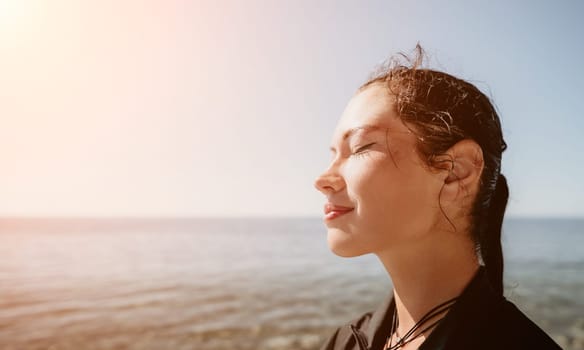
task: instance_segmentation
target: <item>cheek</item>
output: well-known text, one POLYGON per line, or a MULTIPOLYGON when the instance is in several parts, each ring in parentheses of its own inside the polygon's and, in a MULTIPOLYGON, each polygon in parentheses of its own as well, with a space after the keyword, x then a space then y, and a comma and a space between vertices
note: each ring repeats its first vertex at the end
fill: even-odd
POLYGON ((399 207, 396 203, 400 202, 404 196, 404 187, 399 184, 403 180, 395 173, 395 169, 391 171, 378 162, 371 161, 365 166, 353 169, 347 173, 347 188, 349 197, 352 199, 356 209, 358 224, 363 235, 370 236, 376 236, 375 231, 383 230, 385 225, 391 222, 391 213, 395 212, 399 207))
POLYGON ((375 162, 363 162, 362 166, 358 167, 349 168, 346 175, 348 195, 353 199, 358 211, 361 211, 363 208, 375 206, 376 202, 383 200, 383 194, 379 191, 386 191, 387 187, 388 179, 386 175, 375 162))
MULTIPOLYGON (((356 200, 356 204, 364 210, 371 211, 371 215, 379 211, 386 212, 391 212, 391 208, 398 207, 412 200, 411 194, 416 188, 416 183, 405 169, 399 169, 381 160, 368 162, 369 163, 359 168, 352 169, 347 173, 349 195, 356 200)), ((368 214, 364 212, 361 214, 368 214)))
POLYGON ((356 174, 349 190, 354 192, 353 197, 356 201, 358 215, 360 220, 361 226, 371 241, 378 245, 391 241, 393 242, 429 231, 434 219, 435 212, 432 203, 437 200, 437 194, 433 197, 433 189, 427 174, 421 169, 415 166, 404 166, 398 168, 385 166, 371 166, 356 174))

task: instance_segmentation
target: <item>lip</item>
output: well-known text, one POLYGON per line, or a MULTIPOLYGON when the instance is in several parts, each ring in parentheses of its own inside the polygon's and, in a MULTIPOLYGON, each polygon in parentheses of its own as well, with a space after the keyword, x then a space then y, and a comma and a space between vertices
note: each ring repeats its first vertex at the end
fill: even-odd
POLYGON ((336 205, 329 202, 324 205, 324 208, 325 220, 332 220, 343 215, 348 213, 354 210, 354 208, 336 205))

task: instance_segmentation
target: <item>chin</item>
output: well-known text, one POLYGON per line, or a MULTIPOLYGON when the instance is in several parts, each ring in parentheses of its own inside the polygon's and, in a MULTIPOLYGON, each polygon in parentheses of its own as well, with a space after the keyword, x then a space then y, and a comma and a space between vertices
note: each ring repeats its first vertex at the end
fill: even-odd
POLYGON ((351 234, 341 230, 334 228, 329 228, 327 235, 327 240, 329 248, 335 255, 342 257, 355 257, 363 255, 369 252, 362 249, 360 249, 359 245, 351 234))

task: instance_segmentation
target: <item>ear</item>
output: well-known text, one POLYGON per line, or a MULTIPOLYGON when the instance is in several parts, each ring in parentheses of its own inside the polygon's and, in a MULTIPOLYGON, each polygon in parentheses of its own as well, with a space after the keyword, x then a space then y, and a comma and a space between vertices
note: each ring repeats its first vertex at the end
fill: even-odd
POLYGON ((450 160, 446 163, 450 166, 442 172, 444 176, 444 183, 440 195, 441 203, 459 203, 463 206, 468 204, 462 200, 474 198, 479 186, 481 176, 484 165, 484 161, 482 149, 474 140, 468 139, 463 139, 448 149, 445 156, 450 160))

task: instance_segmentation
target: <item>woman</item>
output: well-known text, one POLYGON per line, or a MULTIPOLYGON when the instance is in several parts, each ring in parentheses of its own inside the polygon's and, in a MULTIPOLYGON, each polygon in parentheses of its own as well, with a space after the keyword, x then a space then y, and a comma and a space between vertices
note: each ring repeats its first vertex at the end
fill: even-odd
POLYGON ((378 309, 364 314, 337 329, 321 349, 559 349, 558 345, 503 295, 503 260, 501 244, 501 228, 508 196, 507 179, 500 173, 501 155, 506 147, 497 113, 487 97, 471 84, 445 73, 421 68, 423 52, 418 44, 415 57, 403 64, 393 60, 358 89, 344 111, 333 136, 333 158, 327 170, 316 179, 315 187, 326 195, 325 214, 328 245, 335 254, 345 257, 374 253, 382 262, 392 281, 394 289, 378 309))

